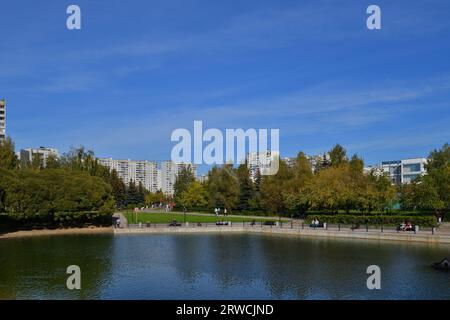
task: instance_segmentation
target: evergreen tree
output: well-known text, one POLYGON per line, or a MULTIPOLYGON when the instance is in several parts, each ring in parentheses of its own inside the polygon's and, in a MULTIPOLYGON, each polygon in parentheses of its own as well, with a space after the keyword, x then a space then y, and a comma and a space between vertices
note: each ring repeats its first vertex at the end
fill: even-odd
POLYGON ((121 207, 125 206, 126 205, 127 193, 127 189, 125 184, 122 179, 119 178, 116 170, 112 170, 111 173, 109 181, 110 185, 111 185, 116 205, 116 206, 121 207))
POLYGON ((231 210, 236 208, 239 200, 239 182, 235 172, 231 164, 227 164, 220 168, 214 167, 209 171, 208 176, 207 191, 208 189, 209 202, 210 206, 214 208, 218 207, 221 208, 227 208, 227 212, 231 212, 231 210))
POLYGON ((251 200, 253 196, 255 191, 253 182, 250 175, 250 171, 246 162, 245 164, 240 164, 236 171, 237 176, 239 185, 239 199, 237 207, 238 211, 248 211, 251 207, 251 200))
POLYGON ((339 144, 337 144, 329 151, 329 155, 332 167, 333 166, 338 166, 346 162, 347 162, 346 150, 339 144))

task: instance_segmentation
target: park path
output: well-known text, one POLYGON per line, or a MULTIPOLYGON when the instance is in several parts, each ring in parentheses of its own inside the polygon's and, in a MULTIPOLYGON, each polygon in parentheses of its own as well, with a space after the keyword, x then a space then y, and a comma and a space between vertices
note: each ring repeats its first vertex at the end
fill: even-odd
POLYGON ((117 212, 113 214, 113 217, 119 218, 120 220, 120 226, 123 228, 128 228, 128 222, 125 216, 120 212, 117 212))

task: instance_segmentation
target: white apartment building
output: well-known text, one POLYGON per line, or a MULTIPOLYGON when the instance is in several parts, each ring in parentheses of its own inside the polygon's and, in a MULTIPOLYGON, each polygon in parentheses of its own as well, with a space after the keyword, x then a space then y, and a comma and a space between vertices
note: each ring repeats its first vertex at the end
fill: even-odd
POLYGON ((146 189, 152 192, 155 192, 161 188, 159 182, 157 164, 156 162, 152 162, 145 160, 117 160, 110 158, 97 159, 100 164, 107 167, 111 170, 115 170, 120 178, 127 184, 133 181, 137 184, 141 183, 146 189))
POLYGON ((0 142, 5 140, 6 138, 6 105, 5 100, 0 100, 0 142))
POLYGON ((195 178, 196 174, 197 166, 193 164, 180 163, 176 163, 172 161, 165 161, 161 163, 161 188, 163 192, 168 195, 174 195, 174 186, 178 172, 182 170, 183 167, 187 167, 189 166, 195 178))
POLYGON ((255 180, 259 171, 260 175, 270 175, 277 172, 278 170, 279 152, 273 152, 270 150, 260 152, 251 152, 246 154, 246 159, 247 165, 249 169, 251 178, 255 180))
POLYGON ((31 148, 21 149, 19 158, 22 163, 27 164, 31 163, 35 154, 39 155, 42 160, 42 165, 46 168, 47 160, 50 156, 56 157, 54 158, 59 158, 59 153, 57 149, 53 148, 49 148, 43 147, 42 146, 38 148, 31 148))
MULTIPOLYGON (((330 161, 330 157, 328 153, 323 153, 325 154, 313 155, 305 155, 305 156, 309 163, 313 172, 315 172, 318 166, 319 165, 326 161, 330 161)), ((283 159, 286 162, 287 166, 292 168, 294 166, 296 159, 295 157, 287 157, 283 159)))
POLYGON ((427 162, 427 158, 409 158, 407 159, 398 160, 392 161, 385 161, 378 165, 368 167, 364 168, 365 172, 373 171, 379 174, 383 173, 387 173, 391 179, 392 183, 399 185, 403 184, 407 184, 413 181, 417 177, 426 173, 425 166, 427 162))
POLYGON ((206 174, 202 174, 196 177, 196 178, 198 182, 203 183, 207 182, 208 180, 208 175, 206 174))

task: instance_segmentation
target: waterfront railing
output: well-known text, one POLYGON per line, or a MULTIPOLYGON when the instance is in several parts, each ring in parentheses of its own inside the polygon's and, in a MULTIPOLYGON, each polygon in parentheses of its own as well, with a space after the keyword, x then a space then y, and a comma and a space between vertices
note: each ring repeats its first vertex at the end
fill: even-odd
POLYGON ((387 225, 383 224, 377 225, 361 225, 339 224, 329 224, 325 223, 319 227, 315 227, 300 221, 295 220, 291 221, 278 221, 272 224, 267 224, 260 221, 254 222, 244 221, 240 222, 236 221, 221 222, 219 224, 212 222, 205 223, 189 222, 177 222, 176 224, 160 223, 150 223, 152 222, 133 224, 128 224, 128 228, 132 229, 159 228, 242 228, 257 228, 272 229, 270 228, 287 229, 308 230, 315 231, 343 232, 362 233, 384 233, 417 234, 428 234, 432 235, 437 234, 446 234, 450 236, 450 233, 444 233, 439 231, 439 228, 433 227, 425 227, 419 226, 410 231, 406 231, 398 230, 397 226, 393 225, 387 225))

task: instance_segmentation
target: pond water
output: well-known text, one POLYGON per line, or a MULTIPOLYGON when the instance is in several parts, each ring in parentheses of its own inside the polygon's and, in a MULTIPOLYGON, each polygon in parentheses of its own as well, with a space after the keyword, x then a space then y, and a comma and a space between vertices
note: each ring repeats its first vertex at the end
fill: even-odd
POLYGON ((357 240, 338 240, 262 235, 234 234, 162 235, 71 235, 0 240, 0 299, 450 299, 450 273, 437 271, 430 267, 431 263, 450 255, 450 246, 357 240), (66 285, 66 268, 70 265, 78 265, 81 269, 81 290, 67 290, 66 285), (381 290, 368 290, 366 284, 369 275, 365 272, 369 265, 378 265, 381 269, 381 290))

